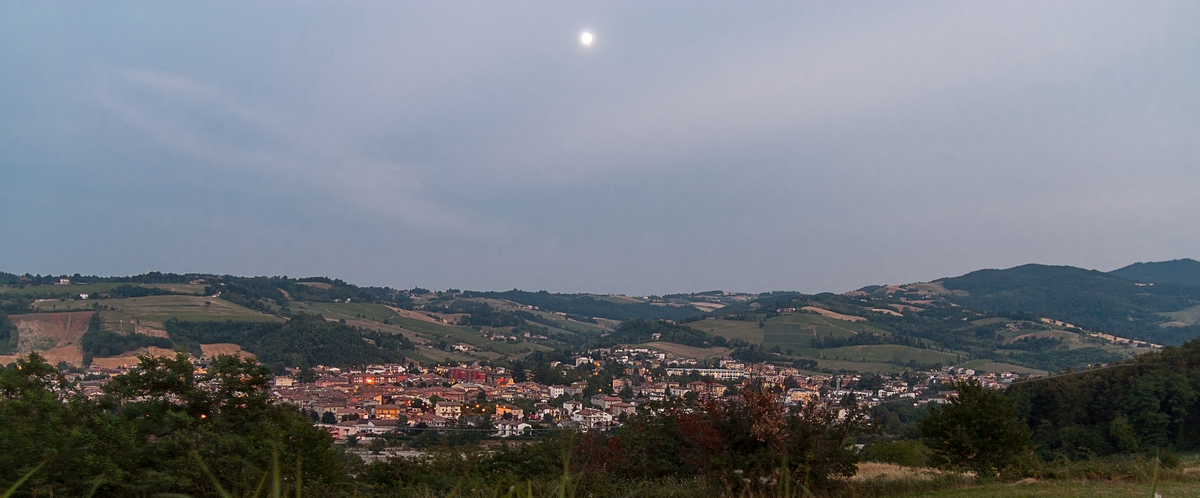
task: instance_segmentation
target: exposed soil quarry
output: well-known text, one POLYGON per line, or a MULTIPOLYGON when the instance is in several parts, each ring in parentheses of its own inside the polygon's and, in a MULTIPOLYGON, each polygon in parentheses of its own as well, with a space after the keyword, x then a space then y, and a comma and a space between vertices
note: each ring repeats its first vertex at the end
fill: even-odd
POLYGON ((17 357, 36 351, 45 358, 48 363, 55 364, 63 362, 76 366, 82 365, 82 349, 79 343, 81 337, 87 330, 89 321, 95 312, 44 313, 9 315, 10 322, 18 329, 18 349, 16 355, 0 356, 0 363, 6 364, 15 361, 17 357))

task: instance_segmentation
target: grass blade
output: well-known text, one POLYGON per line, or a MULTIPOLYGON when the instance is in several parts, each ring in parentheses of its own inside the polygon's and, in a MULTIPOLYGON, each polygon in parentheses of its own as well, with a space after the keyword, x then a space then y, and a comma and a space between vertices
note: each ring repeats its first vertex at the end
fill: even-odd
POLYGON ((280 467, 277 449, 272 449, 272 475, 273 483, 272 490, 272 498, 282 498, 282 485, 280 471, 280 467))
POLYGON ((85 497, 86 498, 91 498, 102 484, 103 484, 103 480, 101 478, 97 478, 89 491, 85 497))
POLYGON ((43 461, 23 476, 17 481, 2 495, 0 495, 0 498, 10 498, 22 484, 26 481, 45 465, 47 461, 43 461))
POLYGON ((258 485, 255 490, 254 494, 251 496, 254 498, 258 498, 263 490, 270 472, 264 472, 264 473, 258 485))
POLYGON ((202 459, 200 459, 198 454, 194 453, 193 454, 203 473, 208 476, 211 482, 216 489, 219 495, 223 498, 233 498, 230 494, 224 490, 215 476, 204 463, 202 459))
POLYGON ((296 457, 296 473, 295 480, 296 492, 295 494, 296 498, 302 498, 302 475, 301 458, 301 454, 298 449, 296 457))

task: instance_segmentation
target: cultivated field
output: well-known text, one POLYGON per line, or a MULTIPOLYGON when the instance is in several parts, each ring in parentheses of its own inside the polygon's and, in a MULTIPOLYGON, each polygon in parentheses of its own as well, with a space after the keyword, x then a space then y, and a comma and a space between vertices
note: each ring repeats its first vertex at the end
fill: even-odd
POLYGON ((4 293, 25 295, 35 297, 68 295, 73 297, 82 294, 91 294, 107 292, 114 288, 126 284, 110 283, 97 283, 99 284, 75 285, 49 285, 27 286, 23 288, 10 286, 0 286, 0 292, 4 293))
POLYGON ((736 320, 714 319, 709 319, 688 323, 687 326, 729 339, 740 339, 752 344, 761 344, 763 341, 763 330, 759 328, 757 322, 736 320))
POLYGON ((139 284, 143 287, 157 288, 173 292, 184 294, 203 295, 206 287, 204 284, 139 284))
POLYGON ((994 372, 998 373, 1007 371, 1022 374, 1028 374, 1045 375, 1050 373, 1046 371, 1028 368, 1006 363, 996 362, 988 360, 980 359, 966 362, 958 366, 984 372, 994 372))
POLYGON ((282 319, 231 303, 222 299, 200 296, 165 295, 119 299, 59 301, 42 301, 35 304, 38 310, 89 309, 97 306, 117 311, 136 319, 162 323, 172 318, 188 321, 282 321, 282 319))
POLYGON ((1193 324, 1200 323, 1200 305, 1196 305, 1176 312, 1159 313, 1175 322, 1180 322, 1183 324, 1193 324))
POLYGON ((680 357, 700 359, 725 356, 733 349, 716 347, 710 348, 701 348, 666 342, 648 342, 637 346, 658 350, 680 357))
POLYGON ((854 322, 867 321, 867 318, 860 316, 843 314, 812 306, 806 306, 801 308, 806 311, 813 312, 825 317, 846 321, 854 322))
POLYGON ((328 318, 365 318, 377 321, 390 320, 401 317, 387 305, 368 303, 319 303, 298 303, 293 305, 312 313, 319 313, 328 318))

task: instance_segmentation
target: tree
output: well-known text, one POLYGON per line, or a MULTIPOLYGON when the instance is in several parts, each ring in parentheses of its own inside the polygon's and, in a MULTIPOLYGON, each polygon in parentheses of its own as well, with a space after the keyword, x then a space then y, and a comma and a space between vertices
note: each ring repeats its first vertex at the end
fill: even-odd
POLYGON ((994 475, 997 471, 1014 462, 1029 449, 1030 429, 1015 415, 1015 404, 1000 391, 986 390, 976 379, 964 382, 951 383, 951 388, 958 390, 958 396, 947 405, 933 408, 920 425, 924 443, 933 451, 932 462, 940 467, 973 470, 979 475, 994 475))
POLYGON ((518 360, 512 363, 512 376, 514 381, 519 383, 527 381, 527 374, 523 362, 518 360))
POLYGON ((326 424, 338 424, 337 416, 331 411, 327 411, 322 414, 321 419, 321 423, 326 424))

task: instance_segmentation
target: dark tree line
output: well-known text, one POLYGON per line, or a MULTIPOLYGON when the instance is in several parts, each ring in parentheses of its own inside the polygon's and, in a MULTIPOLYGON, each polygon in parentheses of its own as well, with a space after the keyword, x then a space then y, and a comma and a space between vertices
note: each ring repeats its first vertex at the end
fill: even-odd
POLYGON ((321 489, 346 482, 346 466, 327 433, 316 428, 294 408, 271 404, 267 390, 271 372, 251 360, 223 357, 208 365, 205 374, 197 374, 185 355, 174 358, 144 358, 138 368, 109 382, 98 400, 89 399, 38 356, 32 355, 7 368, 0 368, 0 489, 6 489, 24 474, 30 477, 17 491, 19 496, 149 496, 159 493, 183 493, 195 496, 217 496, 214 482, 238 496, 254 488, 263 476, 282 466, 282 481, 295 490, 297 472, 307 492, 321 494, 321 489))
POLYGON ((1014 385, 1008 393, 1016 402, 1020 413, 1034 432, 1038 450, 1045 454, 1062 454, 1075 457, 1146 451, 1163 448, 1187 451, 1200 449, 1200 406, 1200 340, 1195 340, 1178 347, 1169 347, 1160 353, 1145 354, 1129 361, 1101 369, 1057 376, 1014 385))
POLYGON ((415 349, 415 345, 402 335, 385 334, 326 320, 321 315, 296 314, 285 323, 241 322, 188 322, 171 319, 164 324, 173 341, 195 350, 203 343, 233 343, 254 354, 266 365, 279 369, 283 367, 311 367, 319 365, 356 365, 405 361, 402 351, 415 349))
POLYGON ((83 365, 89 365, 94 357, 114 356, 140 348, 153 346, 168 349, 174 347, 174 343, 168 338, 156 337, 140 334, 124 334, 103 329, 99 313, 94 313, 89 321, 88 330, 81 336, 80 345, 83 351, 83 365))
POLYGON ((696 347, 703 347, 725 346, 729 343, 724 337, 713 335, 684 325, 674 324, 662 321, 651 321, 638 318, 624 322, 613 332, 607 336, 601 338, 600 342, 610 344, 634 344, 656 340, 696 347))
POLYGON ((521 304, 535 306, 544 311, 559 312, 586 317, 598 317, 619 320, 643 319, 647 320, 664 319, 678 320, 702 314, 691 306, 656 306, 646 302, 632 303, 619 303, 584 294, 560 294, 543 291, 531 292, 514 289, 509 291, 499 292, 488 292, 466 291, 460 295, 465 298, 476 297, 510 300, 521 304))

